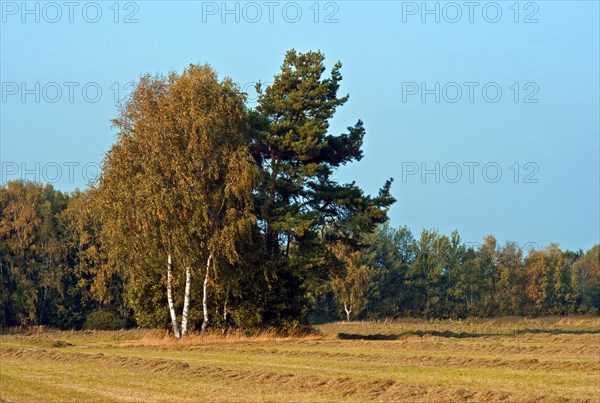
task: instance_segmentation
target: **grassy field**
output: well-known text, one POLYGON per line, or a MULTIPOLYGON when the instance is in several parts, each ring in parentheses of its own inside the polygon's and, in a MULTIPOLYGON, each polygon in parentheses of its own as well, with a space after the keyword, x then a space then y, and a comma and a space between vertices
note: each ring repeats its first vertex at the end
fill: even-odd
POLYGON ((600 319, 568 318, 511 319, 452 322, 431 322, 412 320, 390 323, 337 323, 318 326, 317 335, 301 338, 278 338, 268 334, 256 337, 211 335, 204 337, 193 335, 183 342, 176 342, 156 331, 137 330, 113 332, 61 332, 41 329, 0 336, 0 401, 367 401, 582 401, 597 402, 600 398, 600 319))

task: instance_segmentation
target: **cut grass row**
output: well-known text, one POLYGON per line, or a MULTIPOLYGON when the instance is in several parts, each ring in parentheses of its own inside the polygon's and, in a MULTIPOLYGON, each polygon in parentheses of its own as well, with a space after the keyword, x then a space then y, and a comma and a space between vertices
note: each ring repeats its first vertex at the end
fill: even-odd
POLYGON ((338 323, 319 326, 320 337, 297 338, 251 337, 194 336, 185 343, 177 343, 157 331, 99 332, 94 333, 43 331, 28 335, 22 333, 2 336, 0 346, 0 399, 8 401, 206 401, 366 401, 500 401, 596 401, 600 393, 600 321, 596 319, 580 319, 566 323, 561 319, 529 324, 534 331, 514 337, 506 326, 500 336, 483 333, 489 325, 474 326, 475 336, 458 338, 428 333, 427 323, 420 323, 422 335, 406 332, 407 327, 418 327, 419 323, 338 323), (402 335, 398 340, 339 340, 339 333, 362 335, 402 335))

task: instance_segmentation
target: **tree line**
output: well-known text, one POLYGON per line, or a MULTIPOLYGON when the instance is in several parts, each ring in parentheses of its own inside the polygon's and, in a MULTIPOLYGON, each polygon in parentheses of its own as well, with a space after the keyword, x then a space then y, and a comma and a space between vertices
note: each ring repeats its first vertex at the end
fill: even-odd
MULTIPOLYGON (((449 236, 430 230, 423 230, 417 239, 406 226, 396 229, 381 225, 374 233, 368 235, 368 246, 360 251, 340 253, 346 259, 346 269, 342 276, 334 276, 328 284, 332 299, 330 316, 340 311, 339 303, 343 304, 349 320, 352 314, 359 318, 375 319, 401 317, 418 317, 443 319, 454 318, 506 316, 534 316, 580 314, 598 314, 600 307, 600 245, 596 245, 586 253, 561 250, 555 243, 543 249, 525 251, 514 242, 499 244, 493 235, 486 236, 478 246, 464 244, 456 231, 449 236)), ((328 293, 323 293, 320 298, 327 301, 328 293)))
POLYGON ((513 242, 500 247, 490 235, 478 248, 466 247, 455 232, 450 237, 426 230, 416 240, 407 228, 391 229, 387 224, 387 210, 395 201, 391 194, 391 179, 385 182, 376 196, 367 195, 354 183, 338 183, 334 173, 348 163, 361 160, 365 127, 360 119, 342 134, 329 134, 330 119, 349 97, 337 95, 342 77, 339 61, 326 75, 323 53, 289 51, 271 86, 257 85, 258 106, 248 107, 245 94, 229 79, 221 80, 210 66, 191 65, 183 72, 160 76, 143 76, 113 122, 118 131, 117 141, 106 155, 100 180, 84 191, 65 194, 47 185, 18 181, 0 187, 0 239, 1 313, 3 326, 41 324, 64 328, 88 326, 144 326, 169 328, 178 339, 192 329, 234 326, 244 328, 275 326, 286 331, 301 329, 310 320, 348 319, 404 316, 445 317, 586 313, 600 310, 598 246, 587 253, 562 251, 555 245, 525 255, 513 242))

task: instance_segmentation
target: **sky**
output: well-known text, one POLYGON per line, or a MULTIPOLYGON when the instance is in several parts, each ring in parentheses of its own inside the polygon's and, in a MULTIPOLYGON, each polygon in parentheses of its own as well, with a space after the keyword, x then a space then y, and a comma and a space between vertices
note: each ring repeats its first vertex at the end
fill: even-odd
POLYGON ((338 59, 343 63, 341 92, 351 96, 332 121, 331 133, 341 133, 361 118, 365 124, 364 158, 335 172, 339 182, 354 181, 372 195, 390 177, 394 178, 392 191, 397 200, 389 212, 392 227, 407 225, 417 237, 424 228, 447 234, 457 229, 464 242, 475 245, 490 233, 502 244, 510 239, 528 250, 558 243, 562 249, 588 249, 600 242, 599 1, 407 2, 399 1, 268 1, 246 2, 176 1, 104 1, 90 2, 0 1, 0 80, 2 87, 0 119, 0 184, 18 178, 48 183, 65 192, 83 188, 99 175, 102 159, 117 137, 110 121, 118 112, 118 105, 141 75, 180 72, 191 63, 208 63, 223 77, 230 77, 248 92, 249 105, 255 105, 254 82, 269 83, 278 70, 288 49, 323 51, 329 69, 338 59))

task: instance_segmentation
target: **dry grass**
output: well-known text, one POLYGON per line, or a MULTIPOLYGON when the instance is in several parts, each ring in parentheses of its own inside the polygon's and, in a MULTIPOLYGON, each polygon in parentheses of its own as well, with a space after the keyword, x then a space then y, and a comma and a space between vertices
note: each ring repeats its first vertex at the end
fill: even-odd
POLYGON ((282 337, 272 330, 250 334, 243 332, 193 334, 178 342, 159 331, 141 330, 114 332, 60 332, 44 329, 2 336, 0 346, 0 401, 341 401, 597 401, 600 394, 600 319, 580 318, 548 318, 524 321, 518 318, 506 318, 499 320, 474 320, 460 323, 411 320, 389 323, 337 323, 318 326, 319 333, 303 337, 282 337))
POLYGON ((200 332, 192 332, 182 339, 177 340, 168 332, 161 332, 157 331, 149 332, 138 339, 127 340, 121 344, 125 347, 130 346, 143 346, 180 347, 186 347, 210 344, 252 342, 258 343, 263 342, 281 342, 303 340, 315 340, 334 339, 335 335, 324 336, 316 332, 309 334, 298 336, 283 336, 274 329, 270 329, 254 331, 245 331, 237 329, 225 332, 219 331, 211 331, 203 334, 200 332))

